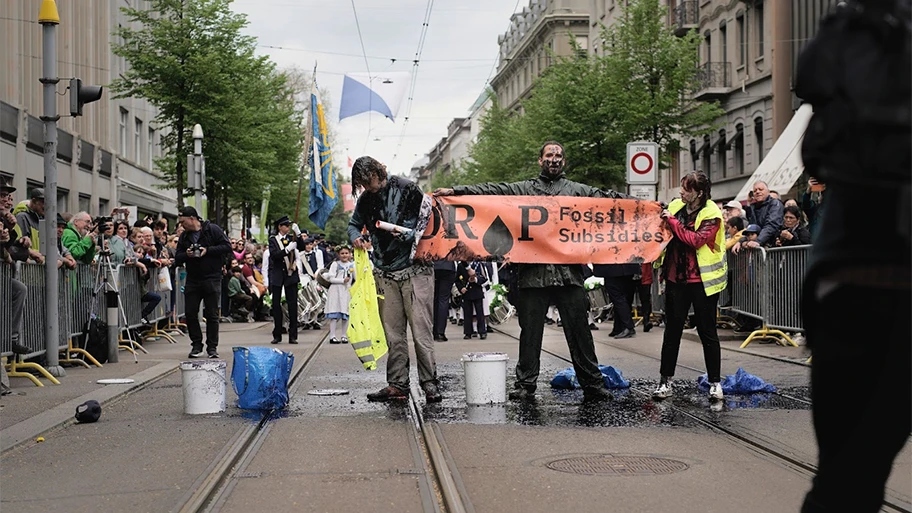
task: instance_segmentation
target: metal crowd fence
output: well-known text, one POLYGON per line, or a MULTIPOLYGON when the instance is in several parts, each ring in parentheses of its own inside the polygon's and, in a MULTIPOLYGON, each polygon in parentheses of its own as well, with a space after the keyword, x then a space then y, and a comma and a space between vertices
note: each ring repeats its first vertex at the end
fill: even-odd
MULTIPOLYGON (((105 318, 106 309, 103 283, 105 277, 118 286, 123 311, 119 321, 127 320, 120 330, 142 326, 142 297, 145 291, 138 267, 79 264, 72 270, 59 268, 58 285, 59 333, 58 350, 68 354, 62 361, 86 364, 79 360, 68 359, 71 351, 81 351, 73 348, 73 339, 84 334, 85 328, 92 317, 105 318)), ((11 280, 16 279, 26 286, 26 296, 23 307, 20 343, 29 348, 31 352, 21 357, 27 359, 47 353, 45 312, 47 303, 45 284, 46 270, 44 264, 20 263, 13 265, 0 262, 0 356, 8 357, 12 355, 12 289, 11 280)), ((147 320, 152 321, 154 326, 158 321, 170 320, 169 326, 179 326, 178 320, 184 315, 183 287, 186 280, 186 271, 182 268, 176 268, 172 280, 172 291, 165 290, 159 285, 157 271, 151 268, 148 289, 162 295, 162 300, 147 320), (171 294, 176 294, 175 308, 171 311, 171 294)), ((18 363, 18 368, 33 368, 56 384, 56 380, 39 365, 32 363, 18 363)), ((10 375, 26 376, 41 387, 40 382, 29 373, 15 371, 18 362, 12 362, 10 375)))
POLYGON ((798 346, 786 332, 803 332, 803 326, 799 310, 801 290, 806 271, 807 256, 811 245, 769 249, 761 248, 743 251, 737 255, 731 254, 728 259, 730 274, 729 287, 732 299, 731 311, 759 320, 761 324, 760 328, 752 332, 740 347, 744 348, 753 341, 760 339, 772 339, 782 345, 798 346))

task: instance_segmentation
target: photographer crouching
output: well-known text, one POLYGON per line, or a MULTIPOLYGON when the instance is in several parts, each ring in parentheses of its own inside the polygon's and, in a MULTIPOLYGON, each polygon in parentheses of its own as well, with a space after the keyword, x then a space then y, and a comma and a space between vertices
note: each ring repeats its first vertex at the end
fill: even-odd
POLYGON ((187 279, 184 289, 186 308, 186 321, 192 345, 188 358, 198 358, 202 357, 203 339, 199 319, 199 310, 200 302, 204 302, 204 315, 206 319, 206 341, 208 358, 219 358, 217 351, 219 332, 219 296, 222 276, 221 272, 224 256, 232 251, 229 240, 220 227, 211 222, 202 220, 195 208, 187 206, 179 210, 178 222, 184 229, 178 241, 175 258, 175 265, 186 265, 187 279))

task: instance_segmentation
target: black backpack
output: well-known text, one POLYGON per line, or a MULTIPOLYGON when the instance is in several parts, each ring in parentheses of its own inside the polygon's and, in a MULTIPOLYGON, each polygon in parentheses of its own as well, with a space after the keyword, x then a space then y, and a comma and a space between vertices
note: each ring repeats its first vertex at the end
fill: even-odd
POLYGON ((97 318, 93 318, 87 322, 84 330, 85 350, 100 363, 103 364, 108 361, 108 324, 97 318))
POLYGON ((912 31, 910 27, 910 0, 850 0, 822 20, 819 33, 800 55, 796 75, 795 93, 814 107, 814 113, 804 137, 802 156, 809 175, 829 181, 891 185, 909 182, 912 165, 912 76, 912 31))

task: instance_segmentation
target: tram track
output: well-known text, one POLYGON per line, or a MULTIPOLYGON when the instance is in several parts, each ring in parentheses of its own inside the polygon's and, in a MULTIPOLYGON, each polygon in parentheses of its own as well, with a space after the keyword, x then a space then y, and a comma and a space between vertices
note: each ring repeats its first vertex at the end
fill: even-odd
MULTIPOLYGON (((407 470, 402 472, 419 474, 418 487, 423 510, 429 513, 475 513, 453 459, 438 427, 425 421, 418 398, 420 393, 416 385, 410 391, 407 404, 409 421, 407 425, 409 444, 415 470, 407 470)), ((259 420, 248 424, 235 435, 193 485, 192 490, 172 511, 190 513, 219 511, 230 498, 238 479, 246 476, 245 472, 271 433, 276 419, 281 418, 281 411, 264 412, 259 420)), ((327 339, 329 334, 325 334, 308 353, 289 381, 289 398, 296 397, 307 373, 327 339)))
MULTIPOLYGON (((663 401, 670 409, 706 428, 724 434, 733 442, 772 459, 781 465, 808 477, 813 477, 818 472, 815 464, 797 457, 789 455, 754 436, 742 433, 731 427, 724 425, 703 412, 698 412, 693 408, 687 408, 675 405, 668 401, 663 401)), ((597 340, 598 344, 640 356, 660 361, 658 357, 621 346, 597 340)), ((893 511, 901 513, 912 513, 910 510, 896 503, 896 499, 885 498, 883 505, 884 511, 893 511)), ((642 387, 631 385, 630 390, 646 398, 651 398, 653 392, 642 387)), ((543 352, 568 363, 572 363, 571 357, 543 348, 543 352)), ((777 392, 775 394, 787 399, 808 405, 813 404, 808 400, 777 392)), ((676 366, 703 374, 705 370, 678 363, 676 366)), ((495 331, 518 341, 518 337, 494 327, 495 331)), ((744 351, 736 351, 750 356, 763 357, 753 353, 744 351)), ((797 363, 786 360, 775 358, 786 363, 797 363)))

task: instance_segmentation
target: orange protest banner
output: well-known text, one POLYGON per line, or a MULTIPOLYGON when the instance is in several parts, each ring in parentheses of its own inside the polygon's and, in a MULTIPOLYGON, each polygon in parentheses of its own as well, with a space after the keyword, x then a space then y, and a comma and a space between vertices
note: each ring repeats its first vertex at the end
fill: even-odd
POLYGON ((650 262, 656 260, 672 236, 660 215, 662 208, 658 202, 625 199, 543 196, 468 196, 436 197, 433 212, 427 228, 417 248, 415 257, 424 260, 504 260, 517 263, 551 263, 560 264, 583 263, 605 264, 650 262))

